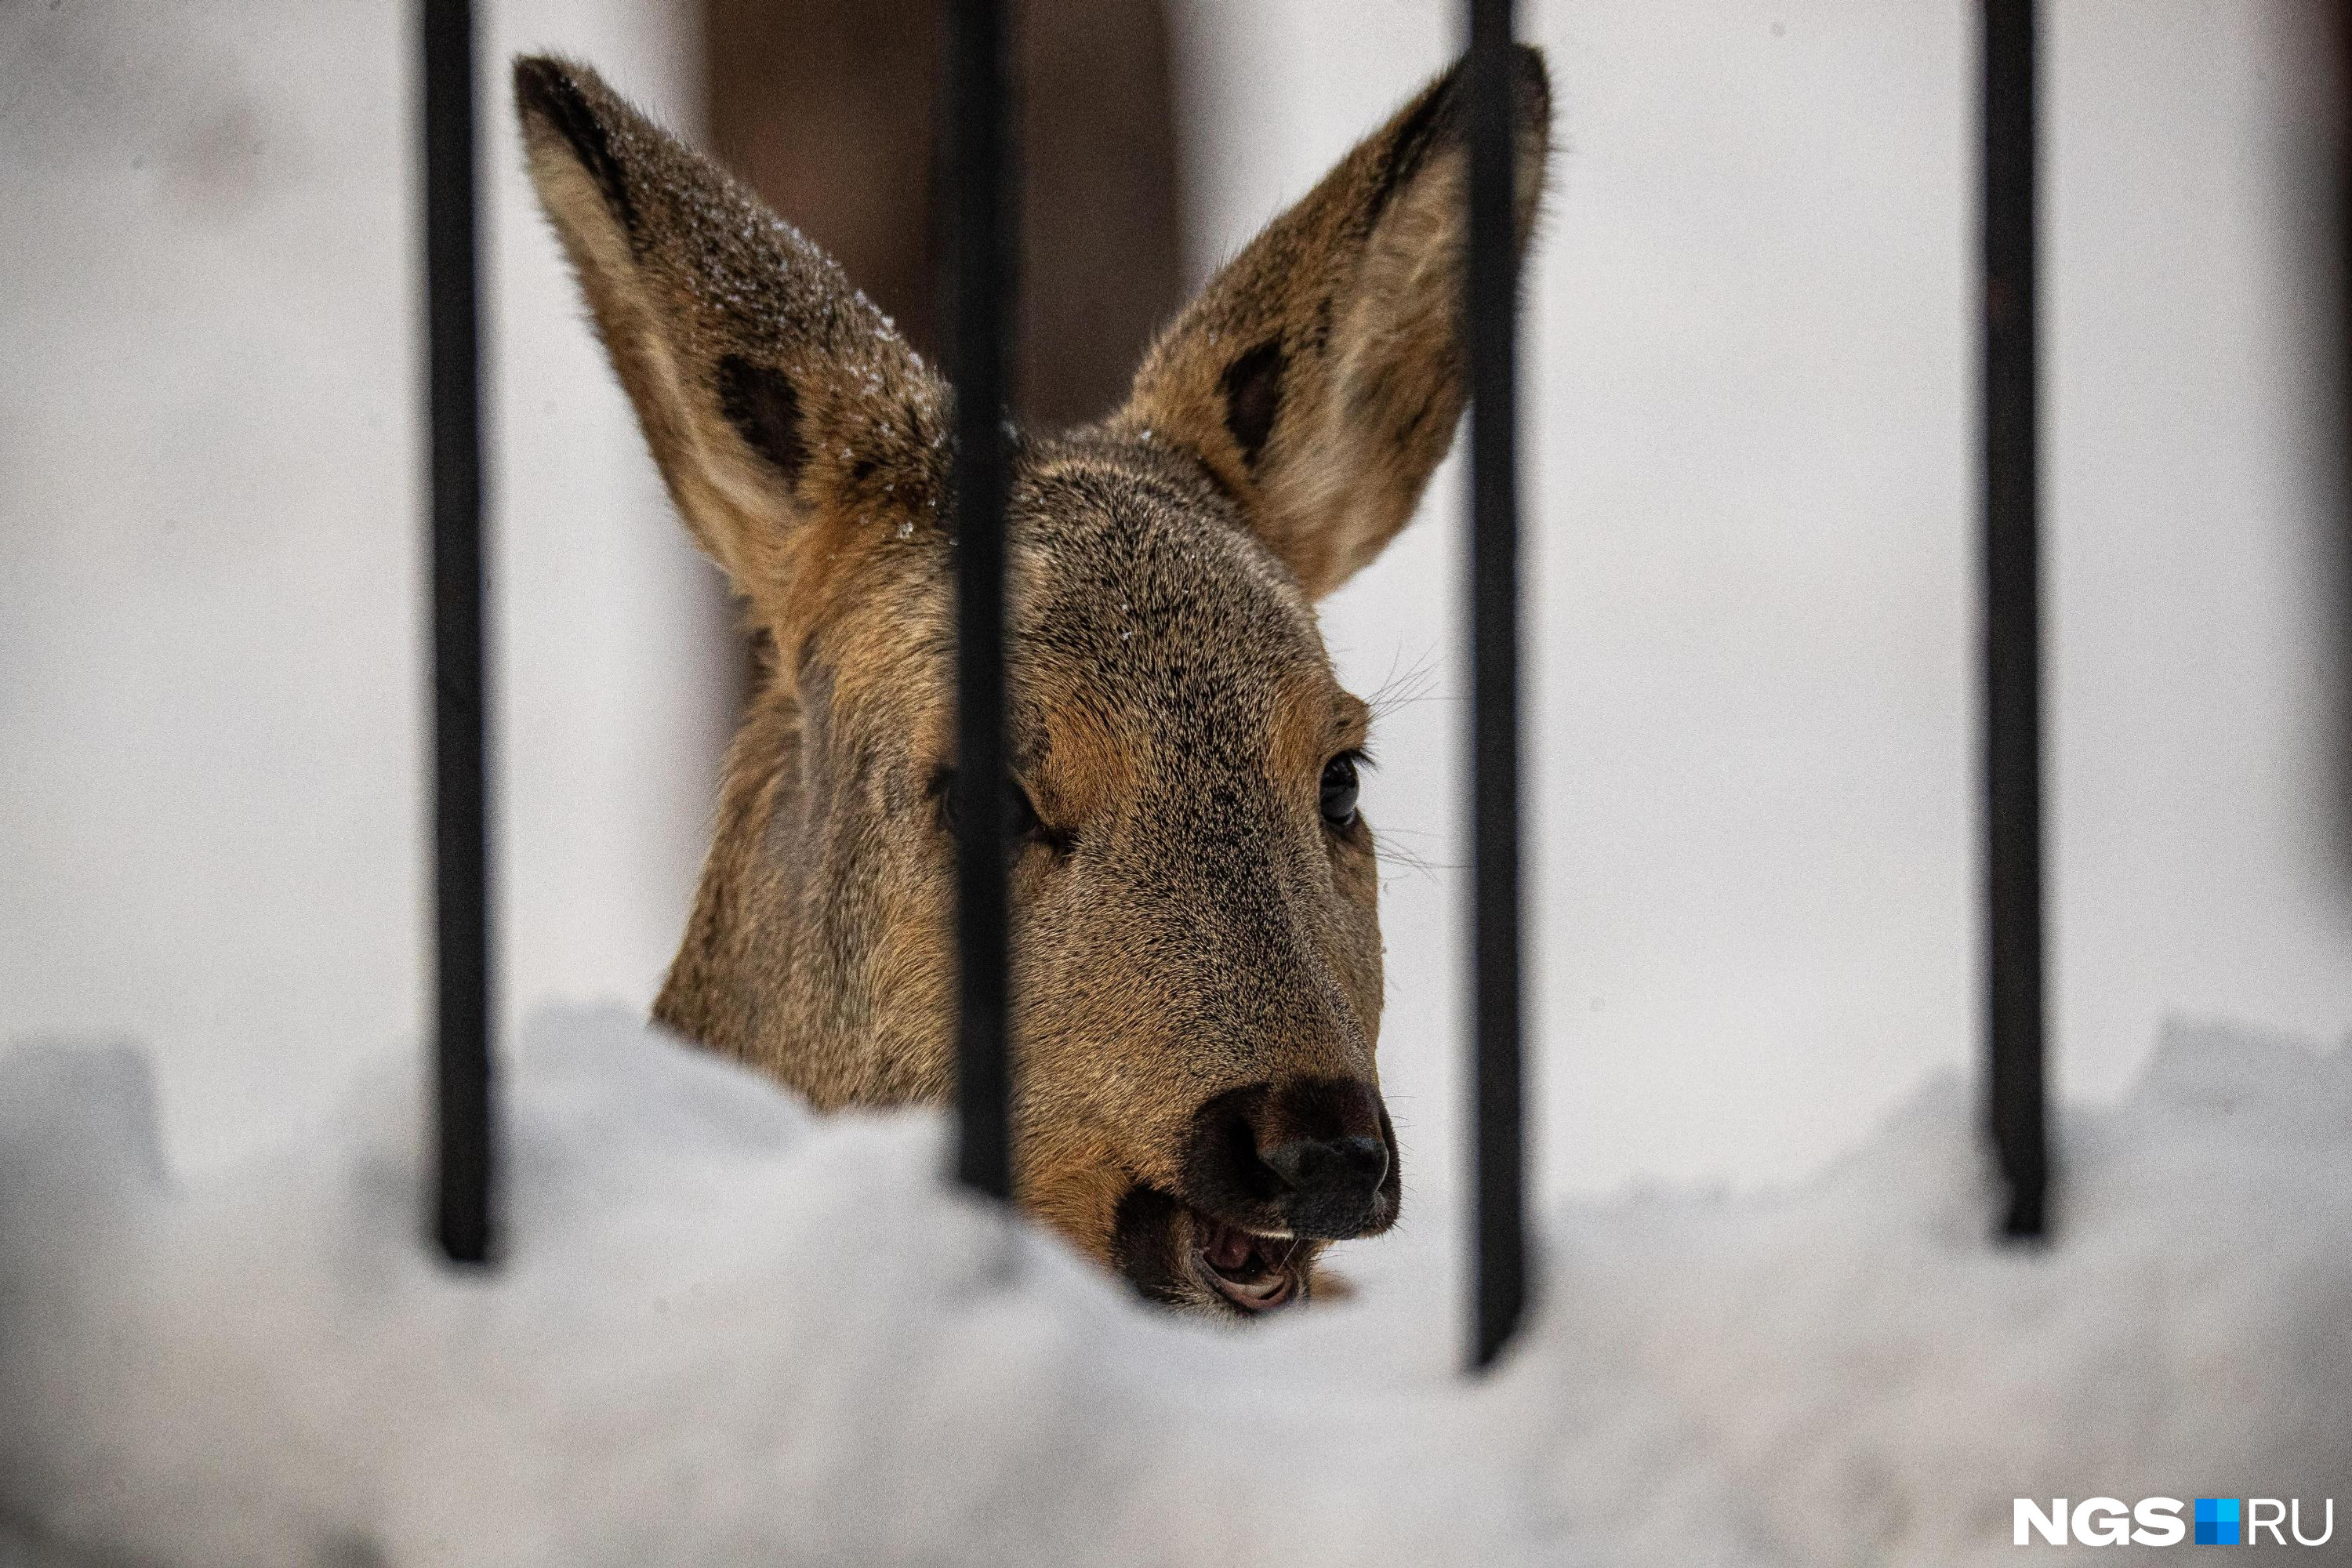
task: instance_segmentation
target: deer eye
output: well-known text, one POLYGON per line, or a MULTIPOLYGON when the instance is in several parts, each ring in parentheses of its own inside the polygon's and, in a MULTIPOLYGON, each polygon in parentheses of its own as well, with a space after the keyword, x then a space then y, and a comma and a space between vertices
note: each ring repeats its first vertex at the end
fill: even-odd
MULTIPOLYGON (((1013 840, 1054 842, 1060 847, 1059 837, 1052 833, 1044 825, 1026 788, 1016 776, 1008 776, 1005 784, 1006 837, 1013 840)), ((938 800, 941 826, 951 835, 957 830, 955 770, 943 767, 935 774, 931 787, 938 800)))
POLYGON ((1320 811, 1326 822, 1337 830, 1353 826, 1358 818, 1359 782, 1357 753, 1344 752, 1329 760, 1325 765, 1320 780, 1320 811))
POLYGON ((1044 838, 1047 834, 1027 790, 1017 779, 1009 781, 1007 808, 1009 836, 1024 840, 1044 838))

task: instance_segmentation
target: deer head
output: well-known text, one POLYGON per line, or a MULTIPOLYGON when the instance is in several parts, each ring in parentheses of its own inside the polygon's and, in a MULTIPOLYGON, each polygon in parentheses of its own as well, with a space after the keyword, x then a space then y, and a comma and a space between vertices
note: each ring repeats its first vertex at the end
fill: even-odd
MULTIPOLYGON (((1422 92, 1228 265, 1150 349, 1126 406, 1092 427, 1017 437, 1009 517, 1011 737, 1024 833, 1013 872, 1016 1190, 1026 1207, 1158 1300, 1244 1315, 1306 1296, 1325 1242, 1384 1230, 1398 1215, 1401 1166, 1375 1065, 1382 987, 1374 838, 1356 803, 1370 714, 1333 677, 1314 604, 1370 560, 1409 520, 1465 401, 1458 324, 1465 228, 1463 99, 1453 73, 1422 92)), ((717 830, 688 931, 655 1013, 667 1026, 772 1073, 823 1108, 946 1100, 953 1075, 950 394, 882 315, 803 237, 574 63, 522 58, 514 79, 530 171, 681 516, 745 601, 772 655, 728 758, 717 830)), ((1539 57, 1520 50, 1515 73, 1523 245, 1542 184, 1549 102, 1539 57)))

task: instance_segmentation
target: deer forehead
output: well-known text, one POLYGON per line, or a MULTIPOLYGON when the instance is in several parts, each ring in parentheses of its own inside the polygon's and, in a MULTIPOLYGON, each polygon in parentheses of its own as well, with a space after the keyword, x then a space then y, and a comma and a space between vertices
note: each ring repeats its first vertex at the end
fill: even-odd
MULTIPOLYGON (((1290 574, 1205 486, 1160 483, 1152 474, 1101 459, 1040 463, 1017 484, 1008 519, 1015 585, 1011 646, 1015 760, 1033 783, 1069 796, 1129 793, 1222 774, 1310 785, 1326 759, 1363 741, 1365 707, 1338 685, 1312 607, 1290 574)), ((876 562, 878 584, 822 639, 859 668, 842 671, 841 698, 890 715, 887 722, 918 749, 952 753, 951 542, 938 538, 915 573, 887 552, 876 562)))

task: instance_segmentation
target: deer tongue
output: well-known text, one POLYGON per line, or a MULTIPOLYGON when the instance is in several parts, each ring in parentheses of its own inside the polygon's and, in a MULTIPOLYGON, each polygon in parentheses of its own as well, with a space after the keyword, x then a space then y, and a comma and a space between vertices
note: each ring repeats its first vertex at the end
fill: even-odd
POLYGON ((1222 1274, 1239 1275, 1250 1269, 1256 1258, 1256 1238, 1236 1227, 1219 1223, 1207 1239, 1202 1251, 1207 1261, 1222 1274))
POLYGON ((1290 1267, 1287 1248, 1277 1258, 1269 1247, 1284 1247, 1220 1221, 1207 1220, 1198 1253, 1218 1294, 1245 1312, 1264 1311, 1286 1304, 1298 1293, 1299 1282, 1290 1267))

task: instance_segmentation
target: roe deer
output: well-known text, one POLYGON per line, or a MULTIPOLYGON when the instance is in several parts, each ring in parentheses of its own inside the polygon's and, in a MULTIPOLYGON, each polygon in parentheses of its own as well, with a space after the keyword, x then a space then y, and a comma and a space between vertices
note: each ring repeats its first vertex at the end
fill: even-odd
MULTIPOLYGON (((1459 66, 1421 92, 1225 267, 1151 348, 1120 411, 1069 434, 1018 437, 1008 521, 1010 742, 1023 833, 1013 870, 1016 1194, 1024 1206, 1158 1301, 1243 1316, 1307 1297, 1326 1242, 1383 1231, 1398 1215, 1401 1166, 1374 1061, 1383 989, 1373 837, 1356 804, 1369 710, 1336 682, 1313 608, 1407 523, 1463 413, 1464 115, 1459 66)), ((660 1023, 773 1075, 823 1109, 948 1100, 952 1085, 952 622, 949 389, 826 257, 576 63, 534 57, 514 66, 530 170, 679 512, 772 642, 772 657, 727 757, 715 837, 685 938, 655 1009, 660 1023)), ((1543 182, 1550 107, 1541 57, 1520 48, 1512 77, 1518 143, 1517 242, 1524 249, 1543 182)))

